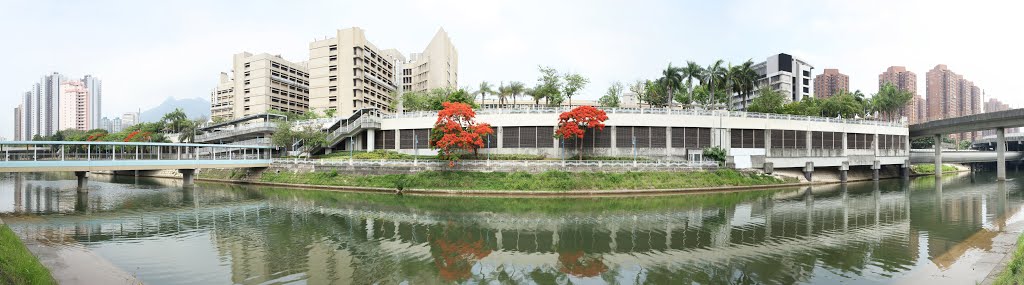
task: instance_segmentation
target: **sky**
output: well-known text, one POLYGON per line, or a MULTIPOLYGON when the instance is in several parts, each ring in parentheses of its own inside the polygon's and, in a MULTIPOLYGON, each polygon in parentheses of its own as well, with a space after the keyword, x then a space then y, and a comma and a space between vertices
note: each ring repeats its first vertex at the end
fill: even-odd
POLYGON ((110 1, 0 0, 0 51, 7 66, 0 73, 0 115, 0 138, 13 138, 13 110, 19 97, 44 75, 57 71, 75 79, 90 74, 103 79, 103 116, 112 117, 125 112, 154 107, 168 98, 208 98, 221 72, 230 71, 233 53, 246 52, 279 54, 290 61, 308 60, 308 44, 332 35, 337 29, 355 26, 365 29, 368 39, 380 48, 395 48, 406 54, 422 51, 440 27, 447 31, 459 53, 459 85, 474 89, 482 80, 496 84, 509 81, 536 82, 539 65, 553 67, 562 72, 578 72, 592 81, 578 98, 597 99, 613 83, 656 78, 668 64, 682 65, 691 60, 705 66, 718 59, 737 64, 747 60, 762 61, 772 54, 789 53, 814 65, 816 74, 833 67, 850 76, 851 88, 869 94, 877 92, 877 78, 889 65, 905 66, 918 75, 918 94, 925 95, 925 72, 942 63, 984 89, 987 98, 997 98, 1017 108, 1024 104, 1024 84, 1019 84, 1018 70, 1024 63, 1021 54, 1024 2, 1016 1, 773 0, 699 1, 541 1, 419 0, 397 1, 279 1, 263 0, 241 1, 110 1))

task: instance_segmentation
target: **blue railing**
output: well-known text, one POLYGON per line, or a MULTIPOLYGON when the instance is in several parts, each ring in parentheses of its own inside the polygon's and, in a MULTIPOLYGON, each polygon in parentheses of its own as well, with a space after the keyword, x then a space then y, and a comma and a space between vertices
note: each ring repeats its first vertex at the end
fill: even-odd
POLYGON ((71 141, 2 141, 0 147, 4 162, 35 161, 130 161, 149 160, 153 161, 170 160, 264 160, 269 161, 271 157, 271 146, 247 145, 177 143, 125 142, 93 142, 71 141))

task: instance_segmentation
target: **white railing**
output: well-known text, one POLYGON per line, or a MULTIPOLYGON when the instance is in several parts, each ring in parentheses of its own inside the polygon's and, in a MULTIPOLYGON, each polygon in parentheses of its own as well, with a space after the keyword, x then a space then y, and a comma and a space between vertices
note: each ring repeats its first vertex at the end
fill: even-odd
MULTIPOLYGON (((795 115, 719 110, 691 109, 651 108, 608 108, 603 110, 609 114, 654 114, 677 115, 710 116, 756 118, 803 121, 842 123, 868 125, 903 127, 907 126, 905 122, 897 121, 885 121, 861 119, 850 119, 795 115)), ((513 108, 487 108, 475 110, 477 115, 488 114, 551 114, 569 111, 570 107, 515 107, 513 108)), ((413 111, 401 113, 383 115, 382 117, 387 119, 398 118, 410 118, 437 117, 437 111, 413 111)))
MULTIPOLYGON (((543 167, 633 167, 690 168, 694 169, 715 168, 720 165, 715 161, 680 161, 666 160, 644 161, 598 160, 588 160, 582 161, 570 160, 461 160, 456 163, 457 166, 492 167, 520 167, 524 168, 543 167)), ((326 159, 302 159, 295 158, 275 160, 278 162, 327 166, 358 166, 362 167, 375 166, 395 167, 404 166, 448 166, 449 162, 445 160, 428 159, 420 160, 370 160, 350 159, 346 160, 326 159)))
MULTIPOLYGON (((21 161, 122 161, 145 160, 200 160, 251 159, 270 159, 271 151, 269 146, 234 144, 215 145, 207 144, 183 143, 116 142, 45 141, 5 141, 0 143, 0 152, 3 156, 2 161, 6 162, 21 161)), ((0 168, 6 165, 0 164, 0 168)))
POLYGON ((254 130, 264 129, 271 130, 277 129, 275 123, 271 122, 262 122, 260 123, 248 124, 237 127, 232 127, 218 128, 218 131, 211 132, 197 136, 196 135, 195 141, 203 141, 221 138, 229 137, 250 132, 254 130))

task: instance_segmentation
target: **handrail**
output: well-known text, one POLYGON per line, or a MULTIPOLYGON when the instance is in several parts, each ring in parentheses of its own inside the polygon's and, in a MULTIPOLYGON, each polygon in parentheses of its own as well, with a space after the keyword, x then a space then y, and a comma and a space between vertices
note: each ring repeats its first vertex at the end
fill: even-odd
POLYGON ((162 146, 185 147, 215 147, 238 148, 255 148, 268 149, 273 147, 268 146, 254 145, 240 145, 218 144, 184 143, 141 142, 116 142, 94 141, 0 141, 0 145, 14 145, 18 146, 35 145, 94 145, 139 146, 162 146))
MULTIPOLYGON (((904 122, 883 121, 877 120, 836 118, 812 116, 736 111, 720 110, 688 109, 656 108, 609 108, 603 110, 609 114, 654 114, 677 115, 715 116, 726 117, 741 117, 775 119, 802 121, 845 123, 869 125, 904 127, 908 125, 904 122)), ((516 107, 512 108, 484 108, 475 110, 477 115, 488 114, 550 114, 569 111, 569 107, 516 107)), ((437 115, 437 111, 412 111, 408 112, 383 115, 384 119, 407 118, 432 117, 437 115)))

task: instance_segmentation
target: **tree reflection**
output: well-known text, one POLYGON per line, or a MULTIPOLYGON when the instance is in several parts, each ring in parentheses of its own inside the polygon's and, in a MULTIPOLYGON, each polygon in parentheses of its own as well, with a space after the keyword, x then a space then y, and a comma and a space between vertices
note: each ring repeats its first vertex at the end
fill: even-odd
POLYGON ((450 222, 445 225, 440 234, 434 234, 430 235, 429 240, 431 254, 434 259, 434 263, 438 270, 441 278, 447 281, 458 281, 465 280, 472 276, 472 268, 479 260, 489 255, 493 251, 486 246, 479 232, 462 226, 458 226, 454 223, 450 222))
POLYGON ((559 270, 564 273, 579 277, 592 277, 597 276, 609 269, 604 263, 602 257, 599 255, 586 255, 583 251, 579 251, 563 252, 559 252, 558 260, 560 265, 559 270))

